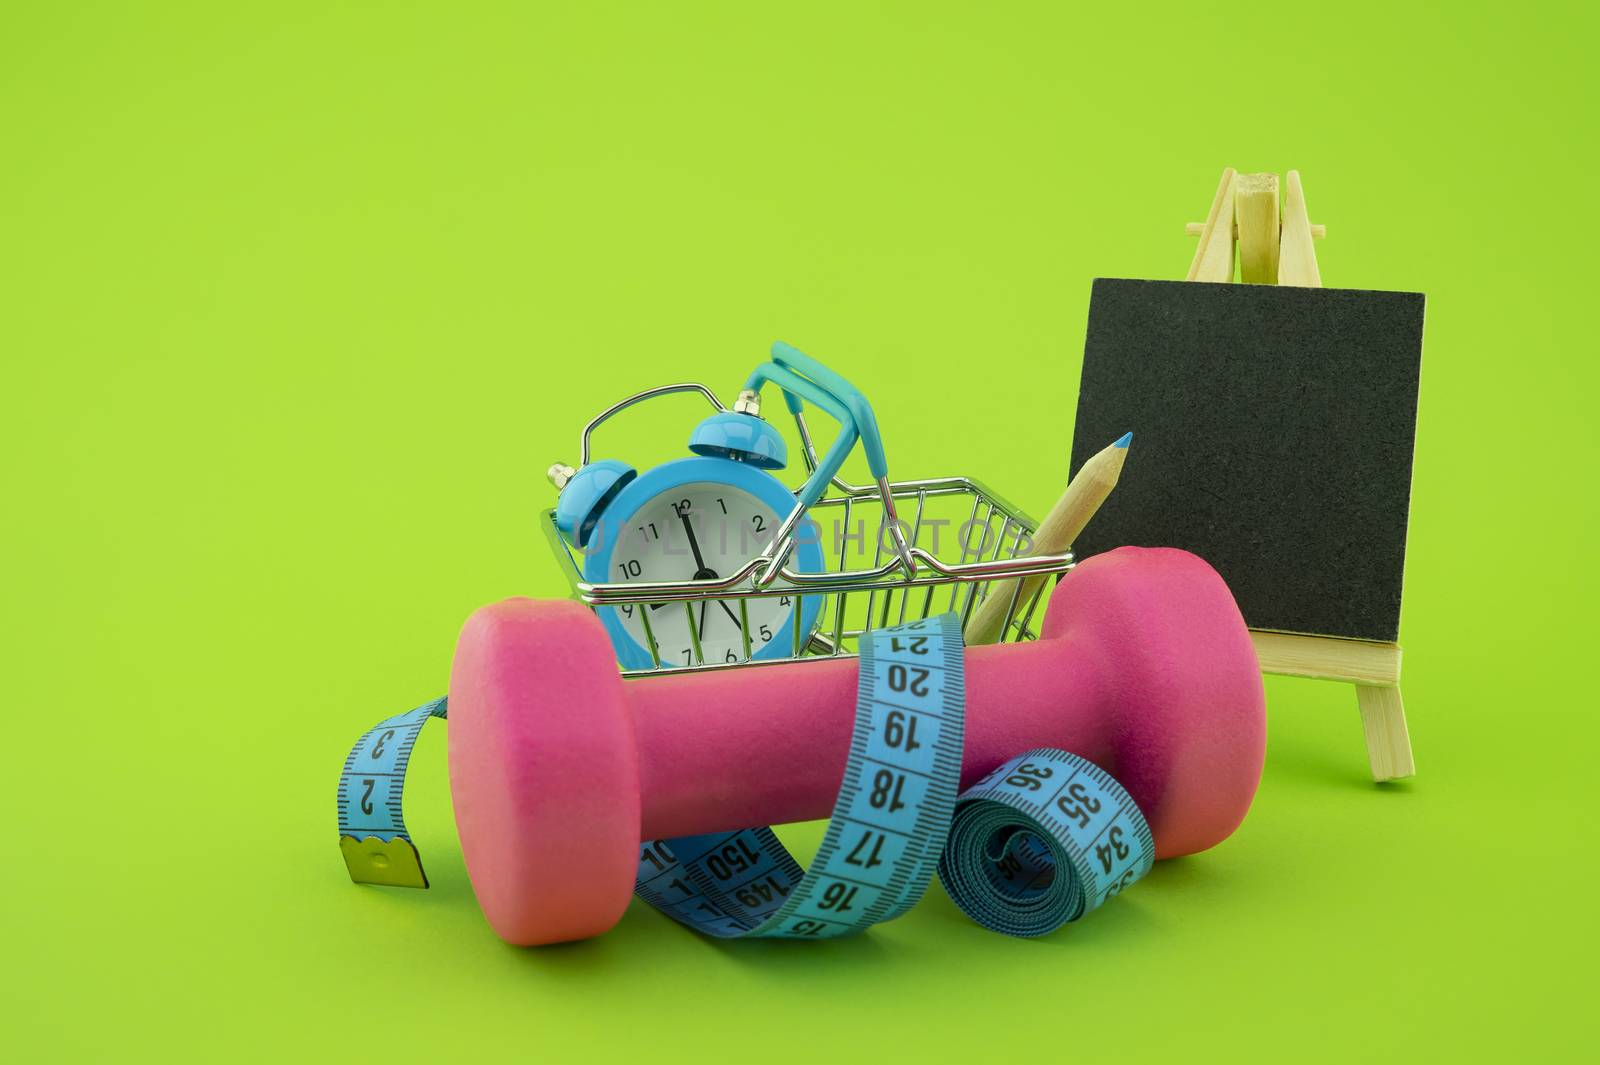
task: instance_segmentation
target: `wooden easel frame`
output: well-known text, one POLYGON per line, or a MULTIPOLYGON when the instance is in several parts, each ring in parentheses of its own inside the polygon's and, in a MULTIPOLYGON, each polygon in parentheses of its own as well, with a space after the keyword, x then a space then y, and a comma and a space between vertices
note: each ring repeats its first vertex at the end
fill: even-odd
MULTIPOLYGON (((1276 174, 1240 174, 1226 167, 1205 222, 1187 227, 1200 238, 1186 281, 1233 282, 1236 251, 1241 282, 1322 287, 1312 240, 1326 235, 1323 227, 1310 224, 1299 172, 1287 171, 1280 212, 1278 179, 1276 174)), ((1414 775, 1415 768, 1400 690, 1401 649, 1399 644, 1250 630, 1263 672, 1354 683, 1374 780, 1385 781, 1414 775)))

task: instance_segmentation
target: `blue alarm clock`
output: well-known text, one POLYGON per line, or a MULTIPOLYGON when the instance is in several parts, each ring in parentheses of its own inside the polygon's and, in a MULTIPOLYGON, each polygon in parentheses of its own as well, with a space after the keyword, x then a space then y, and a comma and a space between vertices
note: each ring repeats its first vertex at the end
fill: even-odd
MULTIPOLYGON (((861 413, 872 417, 864 399, 844 380, 790 346, 774 344, 773 359, 755 370, 733 410, 721 410, 698 424, 687 443, 692 455, 640 473, 617 459, 587 462, 579 469, 555 465, 549 476, 561 491, 554 517, 561 534, 584 552, 583 575, 586 584, 667 583, 728 578, 778 541, 793 544, 784 564, 797 574, 821 574, 826 566, 819 535, 796 534, 791 516, 816 502, 858 438, 861 413), (782 387, 791 412, 800 413, 804 396, 839 420, 842 432, 799 492, 787 488, 772 472, 786 467, 787 448, 782 436, 759 415, 760 386, 770 381, 782 387)), ((654 638, 662 667, 734 663, 791 656, 798 625, 801 646, 816 626, 825 596, 788 595, 781 578, 765 596, 607 606, 597 608, 624 669, 651 669, 650 637, 654 638)), ((584 437, 585 458, 589 431, 606 418, 640 400, 672 391, 699 390, 715 403, 715 397, 701 386, 668 386, 625 399, 590 423, 584 437)), ((874 424, 870 426, 869 460, 875 467, 883 462, 874 424)))

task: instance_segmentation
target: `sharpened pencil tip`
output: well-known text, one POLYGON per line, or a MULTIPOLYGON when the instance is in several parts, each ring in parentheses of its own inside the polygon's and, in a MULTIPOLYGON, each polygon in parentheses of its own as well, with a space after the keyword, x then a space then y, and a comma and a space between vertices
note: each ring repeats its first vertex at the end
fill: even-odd
POLYGON ((1133 435, 1130 431, 1114 442, 1114 446, 1120 448, 1126 448, 1130 445, 1133 435))

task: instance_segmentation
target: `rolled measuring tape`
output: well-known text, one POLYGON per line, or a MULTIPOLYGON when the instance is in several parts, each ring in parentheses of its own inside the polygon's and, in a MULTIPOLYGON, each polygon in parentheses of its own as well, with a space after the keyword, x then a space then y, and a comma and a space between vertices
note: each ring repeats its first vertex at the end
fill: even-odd
POLYGON ((1146 820, 1130 796, 1108 773, 1081 757, 1057 749, 1039 748, 1010 759, 961 795, 938 873, 948 895, 974 921, 997 932, 1024 937, 1041 936, 1094 910, 1148 872, 1154 863, 1153 837, 1146 820))
MULTIPOLYGON (((856 716, 843 782, 821 845, 807 872, 767 827, 646 842, 641 846, 635 893, 668 916, 709 936, 820 939, 849 935, 903 914, 921 898, 936 869, 953 900, 980 925, 1015 935, 1040 935, 1095 908, 1150 869, 1154 848, 1148 825, 1125 791, 1103 771, 1075 755, 1043 748, 1011 760, 958 798, 965 704, 961 628, 957 615, 947 614, 862 635, 856 716), (1103 853, 1115 860, 1098 873, 1103 853)), ((417 734, 429 718, 447 716, 442 698, 381 723, 364 734, 345 762, 339 785, 340 846, 355 882, 427 887, 419 857, 400 816, 405 766, 417 734)))

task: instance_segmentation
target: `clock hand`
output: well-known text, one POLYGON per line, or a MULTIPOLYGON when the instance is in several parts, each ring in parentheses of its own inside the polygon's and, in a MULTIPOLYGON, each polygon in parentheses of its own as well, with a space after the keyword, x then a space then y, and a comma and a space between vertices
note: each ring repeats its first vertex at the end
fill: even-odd
MULTIPOLYGON (((730 618, 736 627, 742 632, 743 626, 739 619, 725 601, 717 600, 717 603, 730 618)), ((698 633, 701 640, 705 640, 705 626, 706 614, 710 601, 702 601, 702 607, 700 617, 698 633)))
POLYGON ((701 574, 708 571, 696 539, 693 527, 688 514, 680 512, 679 516, 685 528, 697 567, 696 579, 701 579, 701 574))
MULTIPOLYGON (((697 569, 692 579, 716 579, 717 573, 706 566, 689 515, 685 513, 679 513, 696 563, 697 569)), ((717 600, 718 604, 742 632, 743 626, 738 616, 732 610, 725 601, 717 600)), ((704 639, 707 609, 710 601, 702 601, 698 630, 698 634, 704 639)), ((657 610, 669 604, 652 604, 651 610, 657 610)))
MULTIPOLYGON (((679 513, 680 519, 684 525, 697 567, 696 571, 690 578, 694 580, 709 579, 716 579, 718 574, 706 566, 689 517, 686 513, 679 513)), ((651 604, 650 610, 654 612, 675 604, 668 602, 651 604)), ((701 614, 701 622, 700 629, 703 633, 705 611, 703 607, 701 614)))

